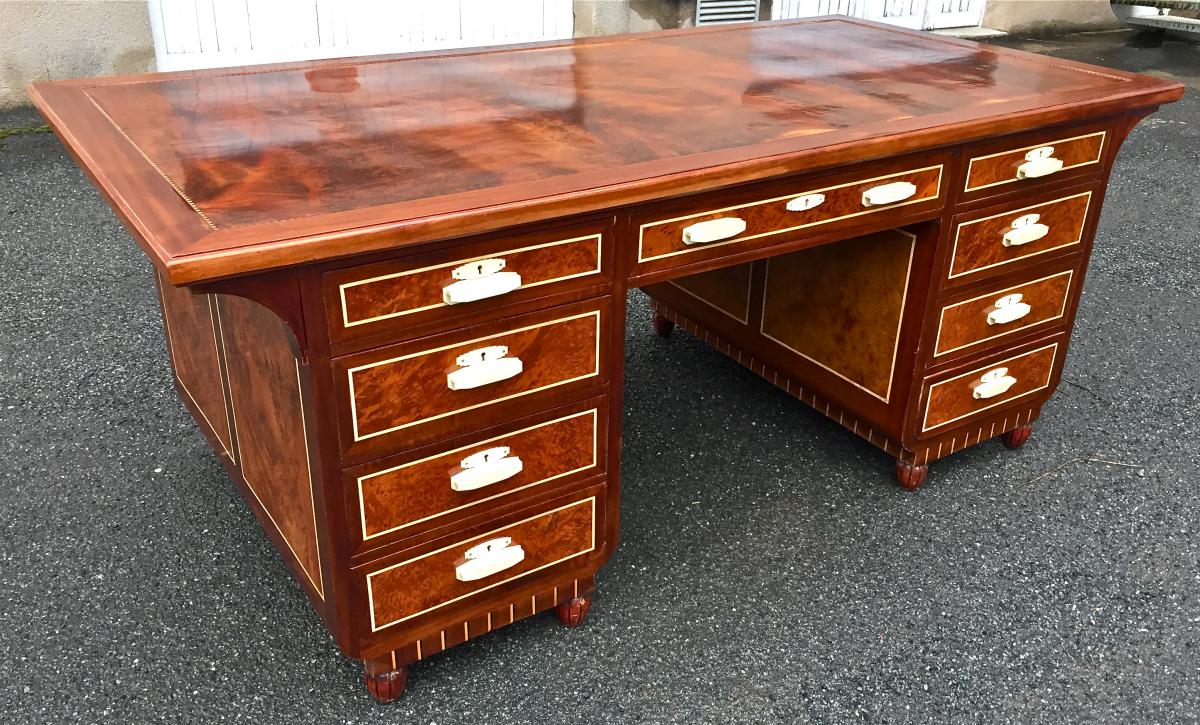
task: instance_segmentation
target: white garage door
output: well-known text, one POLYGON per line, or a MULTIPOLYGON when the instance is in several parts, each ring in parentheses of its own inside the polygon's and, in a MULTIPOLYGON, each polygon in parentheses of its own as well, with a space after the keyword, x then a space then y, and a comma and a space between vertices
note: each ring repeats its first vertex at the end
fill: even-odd
POLYGON ((166 71, 324 58, 512 43, 568 38, 573 34, 572 0, 311 0, 148 0, 159 70, 166 71))
POLYGON ((984 0, 774 0, 772 7, 772 17, 776 19, 813 17, 823 15, 838 14, 879 21, 914 29, 930 29, 978 26, 982 20, 984 0))

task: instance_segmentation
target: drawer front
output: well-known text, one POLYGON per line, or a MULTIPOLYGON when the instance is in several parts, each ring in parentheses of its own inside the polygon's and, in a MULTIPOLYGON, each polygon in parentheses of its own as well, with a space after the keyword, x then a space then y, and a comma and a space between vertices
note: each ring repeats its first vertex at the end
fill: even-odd
POLYGON ((967 372, 939 381, 926 383, 922 433, 933 431, 1037 393, 1050 387, 1057 363, 1061 341, 1055 341, 1025 352, 1001 358, 967 372))
POLYGON ((909 166, 886 174, 879 168, 833 178, 824 183, 808 179, 764 187, 761 191, 728 193, 673 207, 671 211, 652 210, 638 216, 649 220, 640 223, 637 261, 640 272, 714 256, 713 249, 720 249, 727 254, 771 244, 776 236, 801 232, 822 233, 835 223, 844 222, 850 225, 869 215, 887 215, 889 211, 917 204, 939 205, 942 197, 943 157, 930 156, 922 162, 909 159, 909 166))
POLYGON ((1015 142, 1022 145, 984 154, 972 155, 968 163, 964 192, 972 193, 1014 184, 1031 183, 1038 180, 1064 176, 1070 171, 1091 166, 1098 170, 1104 153, 1108 134, 1105 129, 1079 134, 1062 133, 1034 135, 1015 142))
POLYGON ((324 295, 332 340, 336 341, 472 316, 482 318, 516 302, 607 282, 611 240, 611 220, 602 220, 588 224, 466 243, 447 250, 328 272, 323 279, 324 295))
POLYGON ((437 613, 445 607, 478 598, 488 591, 507 583, 589 555, 603 545, 603 506, 596 493, 527 516, 517 521, 418 556, 400 557, 401 561, 374 569, 365 574, 366 597, 372 633, 404 623, 420 616, 437 613), (492 551, 485 551, 490 542, 492 551))
POLYGON ((1093 192, 1088 190, 1036 205, 1019 207, 1000 213, 958 222, 949 263, 948 279, 958 282, 1007 271, 1013 263, 1073 247, 1079 250, 1090 210, 1093 192))
POLYGON ((986 343, 996 345, 1018 334, 1061 321, 1065 316, 1075 273, 1074 269, 1068 269, 1028 282, 995 290, 944 306, 940 312, 938 329, 933 356, 938 358, 975 348, 986 343))
POLYGON ((501 433, 433 454, 394 457, 362 466, 347 478, 354 495, 355 527, 366 545, 382 545, 401 536, 484 513, 522 499, 557 482, 584 478, 604 470, 607 445, 607 408, 602 397, 531 419, 524 419, 501 433))
POLYGON ((335 365, 345 403, 343 440, 346 450, 391 452, 388 448, 409 448, 534 412, 547 396, 565 391, 569 385, 581 388, 602 383, 603 331, 608 320, 608 297, 491 323, 337 359, 335 365))

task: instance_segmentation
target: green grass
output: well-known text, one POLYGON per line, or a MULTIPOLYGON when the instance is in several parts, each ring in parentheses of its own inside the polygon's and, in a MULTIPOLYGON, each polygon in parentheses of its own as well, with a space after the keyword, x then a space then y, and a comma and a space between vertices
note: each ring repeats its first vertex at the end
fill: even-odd
POLYGON ((31 134, 51 133, 51 130, 48 125, 28 125, 26 126, 20 126, 4 128, 0 128, 0 141, 12 136, 31 134))

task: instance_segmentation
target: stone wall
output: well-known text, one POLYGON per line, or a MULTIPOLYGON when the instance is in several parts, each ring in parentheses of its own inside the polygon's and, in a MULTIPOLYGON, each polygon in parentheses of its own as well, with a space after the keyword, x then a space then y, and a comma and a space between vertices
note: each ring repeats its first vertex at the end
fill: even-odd
POLYGON ((32 81, 151 71, 155 68, 154 50, 146 2, 142 0, 0 0, 0 109, 28 104, 25 86, 32 81))

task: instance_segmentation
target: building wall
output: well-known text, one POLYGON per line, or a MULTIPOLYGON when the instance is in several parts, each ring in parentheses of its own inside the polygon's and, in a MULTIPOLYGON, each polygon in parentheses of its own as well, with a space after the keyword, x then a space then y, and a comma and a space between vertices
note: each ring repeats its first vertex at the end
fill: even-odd
POLYGON ((1123 27, 1112 12, 1109 0, 987 0, 982 26, 1016 34, 1033 35, 1049 35, 1070 32, 1102 30, 1123 27))
POLYGON ((25 88, 28 83, 40 80, 57 80, 75 77, 144 72, 154 69, 154 51, 146 1, 140 0, 0 0, 0 109, 28 104, 25 88))
POLYGON ((584 37, 633 32, 641 32, 672 28, 689 27, 694 25, 695 0, 574 0, 575 24, 574 33, 576 37, 584 37))

